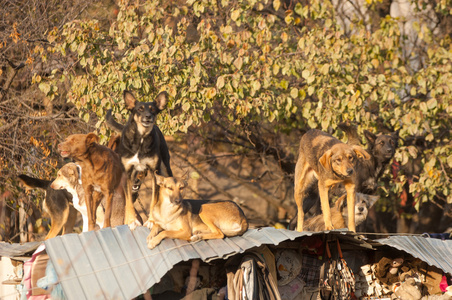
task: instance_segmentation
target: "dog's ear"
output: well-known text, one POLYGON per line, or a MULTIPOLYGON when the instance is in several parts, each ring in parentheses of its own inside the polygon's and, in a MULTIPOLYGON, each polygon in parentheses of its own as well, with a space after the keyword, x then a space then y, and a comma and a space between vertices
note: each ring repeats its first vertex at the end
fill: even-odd
POLYGON ((331 166, 330 159, 331 161, 332 152, 331 150, 327 150, 320 158, 319 161, 323 168, 329 171, 331 170, 331 166))
POLYGON ((368 148, 373 148, 374 145, 376 140, 377 136, 370 132, 366 130, 363 131, 365 132, 363 132, 368 144, 368 148))
POLYGON ((125 90, 123 94, 124 100, 126 107, 126 109, 131 110, 134 108, 137 100, 136 99, 132 93, 126 90, 125 90))
POLYGON ((188 173, 186 173, 181 179, 180 181, 182 185, 182 186, 184 189, 187 185, 188 187, 188 173))
POLYGON ((155 171, 154 174, 156 182, 156 183, 158 186, 162 186, 164 183, 164 181, 165 177, 158 174, 157 175, 157 171, 155 171))
POLYGON ((185 189, 183 188, 187 187, 188 183, 186 179, 182 178, 181 178, 178 183, 179 184, 179 188, 181 189, 185 189))
POLYGON ((156 105, 159 110, 163 110, 165 107, 168 101, 168 93, 165 91, 161 92, 160 92, 155 99, 155 101, 156 105))
POLYGON ((100 140, 98 136, 94 133, 90 133, 88 134, 87 135, 85 141, 86 145, 89 146, 94 143, 99 143, 99 139, 100 140))
POLYGON ((355 145, 353 145, 352 148, 354 152, 355 152, 358 157, 358 159, 369 160, 371 157, 366 150, 365 151, 362 147, 355 145))
POLYGON ((67 169, 68 174, 71 175, 75 174, 75 173, 77 170, 77 165, 73 163, 69 163, 67 169))
POLYGON ((380 196, 372 195, 367 195, 368 201, 368 209, 369 209, 379 200, 380 196))
POLYGON ((345 194, 343 195, 336 200, 335 204, 336 208, 340 211, 345 207, 347 202, 346 199, 347 194, 345 194))

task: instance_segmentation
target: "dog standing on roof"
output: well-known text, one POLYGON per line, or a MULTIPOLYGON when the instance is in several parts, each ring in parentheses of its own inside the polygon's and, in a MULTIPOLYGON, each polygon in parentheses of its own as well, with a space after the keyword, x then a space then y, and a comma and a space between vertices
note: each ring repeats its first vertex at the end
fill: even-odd
MULTIPOLYGON (((131 92, 125 90, 123 95, 126 108, 129 112, 129 118, 125 125, 120 124, 114 120, 111 109, 107 112, 106 119, 110 127, 117 131, 121 132, 120 140, 115 150, 121 158, 121 161, 128 175, 127 186, 127 192, 131 195, 136 177, 140 174, 146 174, 147 170, 153 176, 155 171, 164 176, 171 177, 172 173, 170 166, 170 157, 167 145, 163 135, 159 128, 155 124, 157 116, 165 107, 168 101, 168 94, 164 92, 159 93, 153 102, 142 102, 137 100, 131 92)), ((124 220, 133 230, 137 224, 134 220, 124 220)), ((135 195, 138 191, 134 191, 135 195)))
POLYGON ((304 212, 303 209, 303 201, 306 195, 306 191, 314 184, 318 185, 321 206, 326 230, 334 229, 331 218, 331 214, 328 195, 329 188, 334 184, 343 183, 347 193, 348 227, 350 231, 356 231, 355 220, 355 192, 356 176, 355 167, 358 159, 370 159, 369 154, 359 146, 355 145, 348 145, 328 134, 319 130, 311 129, 302 136, 299 149, 299 156, 296 164, 295 173, 295 185, 294 196, 298 209, 297 231, 303 231, 304 212))

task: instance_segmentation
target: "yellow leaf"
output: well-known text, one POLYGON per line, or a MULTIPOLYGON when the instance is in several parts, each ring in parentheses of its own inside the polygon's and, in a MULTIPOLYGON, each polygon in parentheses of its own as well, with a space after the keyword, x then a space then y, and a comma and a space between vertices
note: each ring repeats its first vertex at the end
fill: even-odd
POLYGON ((237 9, 238 10, 234 10, 231 14, 231 18, 234 22, 235 21, 239 18, 241 11, 237 9))
POLYGON ((283 32, 281 36, 281 38, 283 42, 287 42, 288 38, 288 36, 286 32, 283 32))
POLYGON ((273 3, 273 8, 276 10, 274 11, 278 11, 280 7, 281 4, 280 0, 274 0, 273 3))
POLYGON ((243 64, 243 60, 242 57, 238 57, 234 62, 234 66, 239 70, 241 69, 243 64))

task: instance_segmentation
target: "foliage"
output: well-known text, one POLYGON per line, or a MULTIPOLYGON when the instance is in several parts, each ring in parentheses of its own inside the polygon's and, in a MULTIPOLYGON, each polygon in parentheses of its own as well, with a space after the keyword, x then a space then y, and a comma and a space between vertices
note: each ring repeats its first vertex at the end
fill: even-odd
MULTIPOLYGON (((160 91, 167 90, 171 97, 167 113, 161 114, 159 126, 167 134, 195 132, 213 140, 226 136, 224 140, 239 147, 239 151, 267 154, 279 159, 282 170, 290 181, 298 142, 285 146, 281 140, 312 127, 335 133, 339 122, 350 120, 359 124, 360 130, 366 129, 375 133, 398 130, 403 141, 396 155, 396 160, 405 165, 416 157, 421 156, 421 171, 410 187, 410 191, 425 202, 438 196, 452 203, 452 183, 450 179, 452 164, 451 126, 452 54, 450 35, 421 20, 413 23, 417 43, 407 50, 407 34, 400 29, 401 22, 386 15, 369 23, 364 17, 352 16, 348 28, 338 25, 338 17, 331 2, 317 0, 292 2, 247 0, 229 1, 190 0, 185 3, 160 1, 121 1, 117 19, 108 29, 103 31, 96 20, 79 20, 66 24, 62 30, 52 30, 47 39, 54 44, 51 50, 76 59, 78 68, 53 74, 41 82, 40 88, 50 99, 59 95, 55 82, 67 78, 71 83, 68 98, 80 111, 80 116, 88 122, 92 111, 97 115, 97 127, 105 140, 110 133, 103 124, 106 110, 113 107, 118 117, 127 115, 121 98, 123 90, 128 89, 148 101, 160 91), (426 148, 420 149, 405 142, 414 137, 424 137, 426 148), (284 158, 292 168, 284 166, 284 158)), ((432 8, 440 21, 448 19, 451 13, 443 0, 432 8)), ((407 180, 408 173, 386 187, 398 195, 407 180)), ((379 1, 366 1, 367 14, 378 9, 379 1)))
MULTIPOLYGON (((52 90, 58 90, 61 96, 52 101, 37 88, 42 78, 46 79, 54 69, 62 70, 71 66, 71 62, 63 59, 58 53, 52 53, 47 35, 50 31, 62 29, 64 24, 80 17, 88 17, 94 9, 102 27, 106 24, 105 18, 109 15, 104 13, 103 7, 111 7, 112 0, 93 1, 77 0, 6 0, 1 2, 0 37, 0 203, 0 240, 26 235, 23 231, 27 226, 24 221, 39 227, 39 209, 34 206, 42 200, 43 193, 34 190, 28 197, 18 185, 17 175, 25 174, 44 179, 50 179, 56 174, 56 170, 62 161, 56 150, 57 142, 70 131, 84 131, 93 130, 95 124, 88 124, 78 119, 76 109, 67 104, 64 98, 67 88, 67 81, 52 86, 52 90), (27 209, 31 205, 36 209, 27 209)), ((45 79, 42 86, 45 90, 46 84, 45 79)))

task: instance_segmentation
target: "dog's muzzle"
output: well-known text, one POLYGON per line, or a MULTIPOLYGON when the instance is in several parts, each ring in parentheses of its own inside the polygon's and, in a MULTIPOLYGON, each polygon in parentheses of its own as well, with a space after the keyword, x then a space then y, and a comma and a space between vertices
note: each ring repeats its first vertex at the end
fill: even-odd
POLYGON ((142 118, 141 121, 142 126, 147 127, 151 127, 154 123, 155 120, 154 119, 152 116, 146 116, 142 118))

